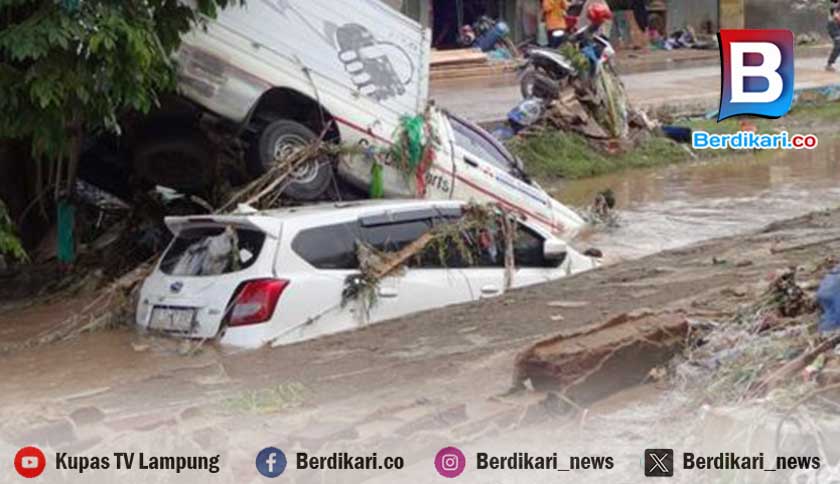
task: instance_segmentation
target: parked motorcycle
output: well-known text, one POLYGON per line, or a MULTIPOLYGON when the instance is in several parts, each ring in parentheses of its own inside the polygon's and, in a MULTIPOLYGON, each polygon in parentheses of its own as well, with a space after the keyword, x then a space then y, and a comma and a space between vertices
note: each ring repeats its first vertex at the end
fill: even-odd
MULTIPOLYGON (((572 60, 559 49, 545 48, 530 48, 525 53, 526 61, 520 68, 520 84, 523 98, 527 99, 535 96, 534 87, 538 81, 544 85, 551 84, 558 92, 568 79, 577 75, 578 71, 572 60)), ((587 14, 590 23, 571 34, 567 31, 557 31, 553 33, 555 44, 560 46, 572 44, 590 60, 590 74, 596 74, 598 65, 607 63, 615 55, 615 51, 607 37, 601 33, 601 26, 613 16, 608 7, 600 4, 589 6, 587 14)), ((569 10, 570 14, 567 18, 567 25, 577 25, 577 20, 583 7, 583 2, 576 2, 569 10), (572 14, 577 11, 577 16, 572 14)))

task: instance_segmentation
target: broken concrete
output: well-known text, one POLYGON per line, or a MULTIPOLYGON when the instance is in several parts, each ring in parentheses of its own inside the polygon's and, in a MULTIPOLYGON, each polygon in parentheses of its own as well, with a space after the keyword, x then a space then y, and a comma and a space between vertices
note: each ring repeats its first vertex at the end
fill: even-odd
POLYGON ((578 403, 590 403, 621 389, 640 384, 652 369, 666 362, 683 347, 688 333, 689 325, 685 315, 678 313, 660 313, 645 312, 633 314, 622 314, 603 324, 590 326, 577 332, 564 334, 537 343, 519 357, 517 363, 515 386, 522 386, 527 379, 537 389, 556 389, 578 403))

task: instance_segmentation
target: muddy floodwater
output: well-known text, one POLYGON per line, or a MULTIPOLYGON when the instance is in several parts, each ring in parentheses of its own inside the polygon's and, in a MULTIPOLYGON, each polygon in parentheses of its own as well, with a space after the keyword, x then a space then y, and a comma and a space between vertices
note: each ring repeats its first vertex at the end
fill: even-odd
POLYGON ((840 140, 823 137, 821 146, 815 151, 766 152, 733 155, 711 161, 688 163, 661 168, 628 171, 590 179, 562 183, 552 189, 557 199, 575 206, 585 206, 602 190, 611 189, 615 192, 621 216, 621 227, 598 232, 584 242, 604 250, 610 262, 636 258, 704 240, 732 235, 758 229, 770 223, 814 211, 836 207, 840 201, 840 140))

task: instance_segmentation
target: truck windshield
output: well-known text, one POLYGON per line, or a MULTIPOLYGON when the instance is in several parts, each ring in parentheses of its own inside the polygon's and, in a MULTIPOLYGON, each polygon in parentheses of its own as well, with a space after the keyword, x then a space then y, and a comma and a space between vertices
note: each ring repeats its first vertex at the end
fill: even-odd
POLYGON ((450 119, 454 134, 456 143, 462 148, 476 156, 509 174, 522 178, 522 173, 515 157, 503 147, 496 142, 489 133, 483 132, 480 127, 473 126, 454 116, 450 115, 450 119))
POLYGON ((229 227, 200 227, 183 230, 174 240, 161 261, 160 270, 167 275, 195 277, 202 276, 213 276, 232 273, 249 268, 256 262, 265 242, 265 234, 258 231, 229 227))

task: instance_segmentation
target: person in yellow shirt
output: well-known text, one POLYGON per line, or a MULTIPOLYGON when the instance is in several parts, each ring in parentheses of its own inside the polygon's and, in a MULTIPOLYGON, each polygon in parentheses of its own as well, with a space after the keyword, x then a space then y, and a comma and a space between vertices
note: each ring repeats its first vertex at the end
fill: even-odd
POLYGON ((547 32, 548 32, 549 44, 553 49, 559 46, 559 40, 552 34, 559 30, 565 30, 567 26, 566 22, 567 0, 543 0, 542 2, 547 32))

